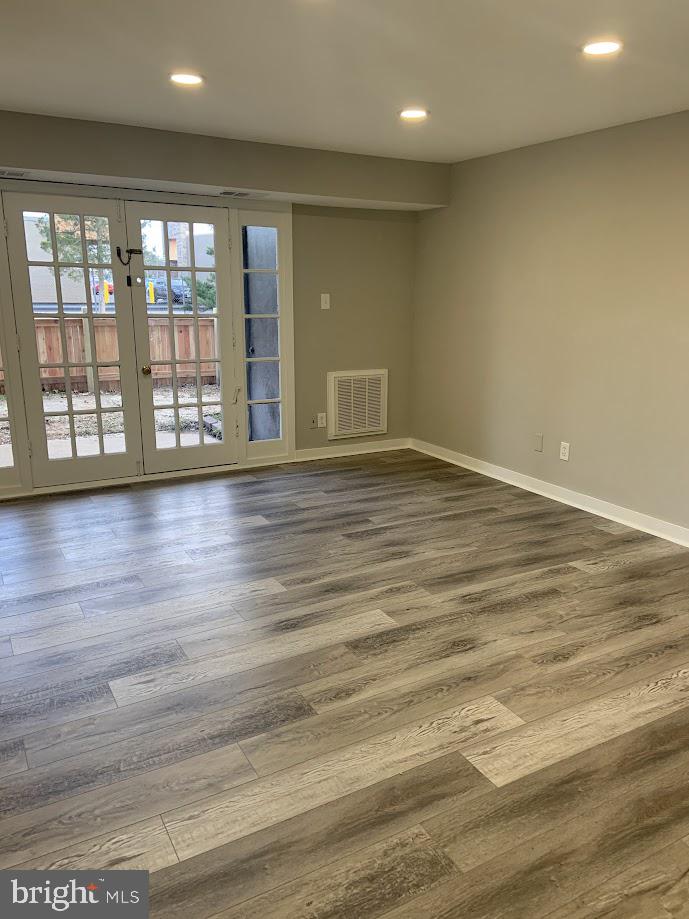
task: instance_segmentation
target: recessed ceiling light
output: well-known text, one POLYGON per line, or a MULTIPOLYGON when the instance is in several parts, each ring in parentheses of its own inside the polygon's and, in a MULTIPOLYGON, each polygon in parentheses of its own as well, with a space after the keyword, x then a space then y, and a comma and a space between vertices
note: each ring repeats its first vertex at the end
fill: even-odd
POLYGON ((197 74, 180 72, 170 74, 170 80, 176 84, 187 86, 196 86, 203 83, 203 77, 197 74))
POLYGON ((429 113, 426 109, 414 107, 403 109, 399 114, 399 116, 402 120, 412 122, 418 122, 423 121, 427 118, 429 113))
POLYGON ((606 40, 587 43, 583 48, 584 53, 591 56, 604 56, 614 54, 618 52, 622 49, 622 42, 615 40, 606 40))

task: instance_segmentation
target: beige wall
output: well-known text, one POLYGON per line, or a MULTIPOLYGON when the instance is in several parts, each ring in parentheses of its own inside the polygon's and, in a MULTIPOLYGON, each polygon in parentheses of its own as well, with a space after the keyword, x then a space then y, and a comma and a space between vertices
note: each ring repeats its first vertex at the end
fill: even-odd
POLYGON ((413 214, 296 206, 293 213, 296 410, 297 448, 327 446, 326 430, 310 428, 312 415, 326 411, 326 375, 328 371, 388 368, 389 372, 388 438, 409 436, 409 383, 411 352, 411 301, 414 259, 415 223, 413 214), (320 310, 320 296, 324 291, 331 294, 331 310, 320 310))
POLYGON ((412 431, 418 438, 682 525, 689 523, 689 112, 470 161, 454 167, 451 208, 419 216, 415 296, 412 431), (560 440, 571 442, 570 463, 557 459, 560 440), (533 452, 534 433, 545 433, 545 453, 533 452))
POLYGON ((123 125, 0 111, 0 166, 83 177, 105 177, 116 186, 119 179, 140 181, 142 188, 160 182, 260 190, 293 198, 328 197, 358 206, 361 201, 388 207, 434 207, 448 202, 450 171, 449 165, 243 141, 123 125))

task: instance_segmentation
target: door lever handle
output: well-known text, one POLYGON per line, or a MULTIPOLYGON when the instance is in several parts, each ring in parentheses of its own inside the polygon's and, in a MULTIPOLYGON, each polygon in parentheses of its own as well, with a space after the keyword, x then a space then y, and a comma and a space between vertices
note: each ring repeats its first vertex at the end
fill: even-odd
POLYGON ((233 399, 231 404, 236 405, 238 401, 239 395, 241 391, 241 387, 237 386, 235 389, 233 399))

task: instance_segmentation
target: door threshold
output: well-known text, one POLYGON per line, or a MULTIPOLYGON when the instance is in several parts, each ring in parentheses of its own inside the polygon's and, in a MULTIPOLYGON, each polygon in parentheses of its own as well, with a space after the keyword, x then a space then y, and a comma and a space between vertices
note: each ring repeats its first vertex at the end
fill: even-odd
POLYGON ((221 466, 206 467, 157 473, 151 473, 134 476, 53 486, 42 486, 31 489, 12 490, 0 495, 0 503, 35 497, 44 497, 50 495, 75 493, 83 491, 110 489, 120 487, 127 487, 160 481, 173 481, 179 479, 202 478, 224 475, 234 472, 243 472, 249 469, 286 463, 294 461, 294 456, 286 453, 282 455, 247 462, 221 466))
POLYGON ((114 479, 57 486, 46 486, 29 489, 15 488, 0 494, 0 503, 35 497, 43 497, 55 494, 67 494, 90 490, 106 489, 151 483, 158 481, 172 481, 179 479, 206 478, 234 473, 241 473, 262 467, 362 455, 370 453, 396 451, 410 448, 411 440, 405 438, 384 438, 373 440, 363 440, 357 443, 330 445, 316 448, 287 451, 278 455, 252 458, 231 465, 207 467, 170 472, 152 473, 114 479))

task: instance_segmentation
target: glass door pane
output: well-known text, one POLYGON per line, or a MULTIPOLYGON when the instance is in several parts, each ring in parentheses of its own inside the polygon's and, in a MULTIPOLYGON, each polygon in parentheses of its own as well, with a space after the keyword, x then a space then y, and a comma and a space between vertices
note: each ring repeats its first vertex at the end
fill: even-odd
POLYGON ((21 354, 35 484, 63 484, 135 474, 140 445, 130 299, 124 267, 113 257, 116 243, 124 250, 127 245, 115 202, 35 196, 8 195, 12 281, 17 292, 16 309, 22 344, 21 354))
POLYGON ((128 233, 134 247, 142 249, 132 265, 135 326, 141 397, 145 471, 162 471, 225 464, 237 461, 233 397, 234 383, 234 363, 229 272, 229 245, 227 213, 224 209, 127 204, 128 233))
POLYGON ((282 438, 280 369, 278 274, 279 270, 278 249, 278 233, 276 227, 242 225, 242 258, 244 323, 247 405, 248 442, 277 441, 282 438))

